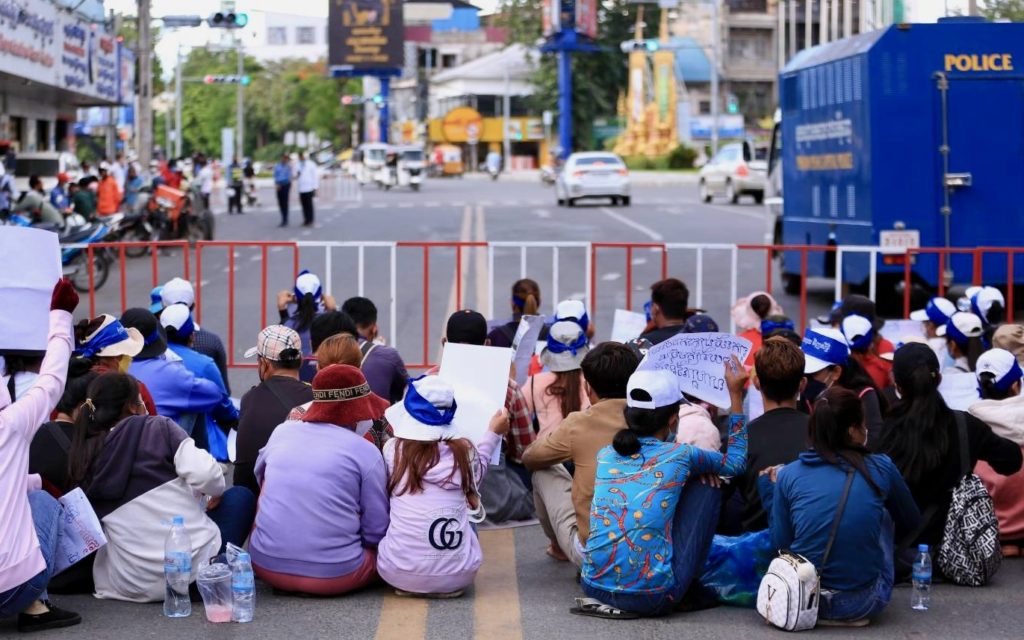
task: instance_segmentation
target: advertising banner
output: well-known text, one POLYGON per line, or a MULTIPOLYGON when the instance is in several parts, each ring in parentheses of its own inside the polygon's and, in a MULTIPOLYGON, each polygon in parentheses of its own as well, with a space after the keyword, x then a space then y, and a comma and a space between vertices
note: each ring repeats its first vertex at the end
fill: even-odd
POLYGON ((92 24, 73 16, 63 16, 59 37, 60 41, 60 58, 58 86, 62 88, 107 102, 118 102, 120 97, 119 76, 120 72, 119 46, 114 36, 93 28, 92 24))
POLYGON ((400 71, 404 62, 404 30, 401 0, 330 0, 328 19, 328 33, 329 37, 328 60, 332 70, 355 73, 366 72, 400 71))
POLYGON ((5 27, 0 34, 0 71, 32 80, 41 84, 52 86, 57 85, 58 62, 58 31, 57 12, 52 4, 43 0, 0 0, 0 23, 5 27))

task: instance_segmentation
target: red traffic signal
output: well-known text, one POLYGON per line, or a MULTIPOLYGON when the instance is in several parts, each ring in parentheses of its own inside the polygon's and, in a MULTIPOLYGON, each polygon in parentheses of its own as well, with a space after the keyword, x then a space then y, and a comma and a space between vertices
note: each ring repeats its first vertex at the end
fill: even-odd
POLYGON ((344 95, 341 97, 341 101, 342 105, 347 105, 345 106, 352 105, 354 102, 354 97, 350 95, 344 95))
POLYGON ((205 75, 202 81, 206 84, 213 84, 217 82, 217 80, 216 76, 212 75, 205 75))

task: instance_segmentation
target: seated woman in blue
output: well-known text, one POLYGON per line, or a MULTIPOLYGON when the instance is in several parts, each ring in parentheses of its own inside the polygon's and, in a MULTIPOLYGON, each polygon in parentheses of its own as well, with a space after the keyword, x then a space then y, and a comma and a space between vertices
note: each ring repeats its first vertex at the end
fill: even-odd
POLYGON ((637 371, 629 378, 624 416, 628 428, 618 432, 613 442, 598 453, 594 496, 591 509, 591 526, 582 569, 582 587, 588 598, 580 598, 572 613, 607 618, 627 618, 664 615, 678 609, 693 579, 698 576, 708 552, 718 519, 721 497, 718 487, 687 481, 704 474, 735 476, 744 470, 747 446, 746 424, 742 411, 742 392, 748 376, 736 357, 725 366, 732 407, 727 455, 674 442, 673 433, 678 423, 678 411, 682 398, 677 377, 669 371, 637 371))
POLYGON ((769 515, 771 539, 774 548, 787 549, 806 558, 819 570, 821 589, 818 617, 819 624, 838 626, 864 626, 884 609, 891 599, 894 575, 894 520, 897 539, 919 527, 920 513, 900 473, 887 455, 870 454, 866 448, 867 435, 862 404, 856 393, 839 387, 832 387, 816 399, 809 423, 809 450, 801 454, 798 460, 785 466, 770 467, 762 472, 758 486, 763 506, 769 515), (852 478, 848 498, 841 516, 838 532, 826 563, 822 566, 825 550, 849 473, 852 478))

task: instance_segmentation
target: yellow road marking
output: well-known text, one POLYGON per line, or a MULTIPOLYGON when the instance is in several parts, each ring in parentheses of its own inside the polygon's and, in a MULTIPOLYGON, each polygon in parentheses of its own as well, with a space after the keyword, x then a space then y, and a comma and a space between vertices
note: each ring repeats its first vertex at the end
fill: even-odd
POLYGON ((407 598, 396 596, 389 590, 382 601, 377 629, 375 636, 375 640, 414 640, 426 637, 428 606, 428 601, 421 598, 407 598))
POLYGON ((474 624, 474 637, 481 640, 522 640, 522 631, 520 605, 516 567, 514 529, 481 532, 479 536, 484 559, 475 581, 474 624))

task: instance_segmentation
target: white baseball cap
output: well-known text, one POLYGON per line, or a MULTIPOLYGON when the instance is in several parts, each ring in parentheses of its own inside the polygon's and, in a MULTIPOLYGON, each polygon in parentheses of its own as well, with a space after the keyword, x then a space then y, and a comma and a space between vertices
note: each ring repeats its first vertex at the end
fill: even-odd
POLYGON ((652 410, 673 405, 684 401, 683 396, 679 388, 678 378, 672 372, 665 370, 637 370, 630 376, 627 386, 627 396, 626 401, 627 407, 652 410), (642 400, 633 397, 634 391, 643 391, 652 399, 642 400))
POLYGON ((995 287, 985 286, 970 297, 971 311, 978 316, 985 322, 987 322, 987 316, 992 306, 997 303, 1002 307, 1006 306, 1005 299, 1001 291, 995 287))
POLYGON ((159 318, 160 324, 165 328, 173 328, 180 332, 184 329, 190 333, 195 329, 191 322, 191 313, 189 307, 182 303, 176 303, 164 308, 159 318))
POLYGON ((959 344, 966 343, 968 339, 982 336, 984 331, 982 320, 978 316, 973 313, 967 312, 957 312, 951 316, 949 321, 944 325, 937 328, 936 335, 941 336, 947 336, 959 344))
POLYGON ((994 348, 982 354, 978 359, 976 365, 976 375, 981 381, 983 374, 991 374, 994 378, 996 388, 1005 391, 1011 387, 1013 383, 1021 379, 1023 374, 1020 366, 1015 356, 1009 351, 998 348, 994 348))
POLYGON ((870 347, 874 337, 874 327, 872 321, 864 316, 853 314, 845 317, 841 322, 840 328, 842 333, 850 347, 859 351, 863 351, 870 347))
POLYGON ((584 303, 578 300, 564 300, 557 305, 556 310, 556 319, 560 320, 572 318, 579 320, 583 318, 586 314, 586 309, 584 303))
POLYGON ((190 307, 194 305, 195 301, 195 294, 194 289, 191 283, 181 278, 175 277, 164 285, 161 291, 161 298, 164 308, 168 307, 174 304, 184 304, 190 307))
POLYGON ((931 322, 936 325, 944 325, 957 310, 953 302, 943 297, 932 297, 924 308, 911 312, 909 319, 922 322, 931 322))
POLYGON ((295 290, 299 297, 306 294, 312 295, 315 299, 319 297, 321 290, 321 281, 316 275, 304 270, 297 278, 295 284, 295 290))
POLYGON ((831 366, 845 366, 849 359, 850 349, 845 336, 839 330, 828 327, 820 327, 816 328, 808 328, 805 332, 801 346, 805 356, 804 374, 813 374, 831 366))

